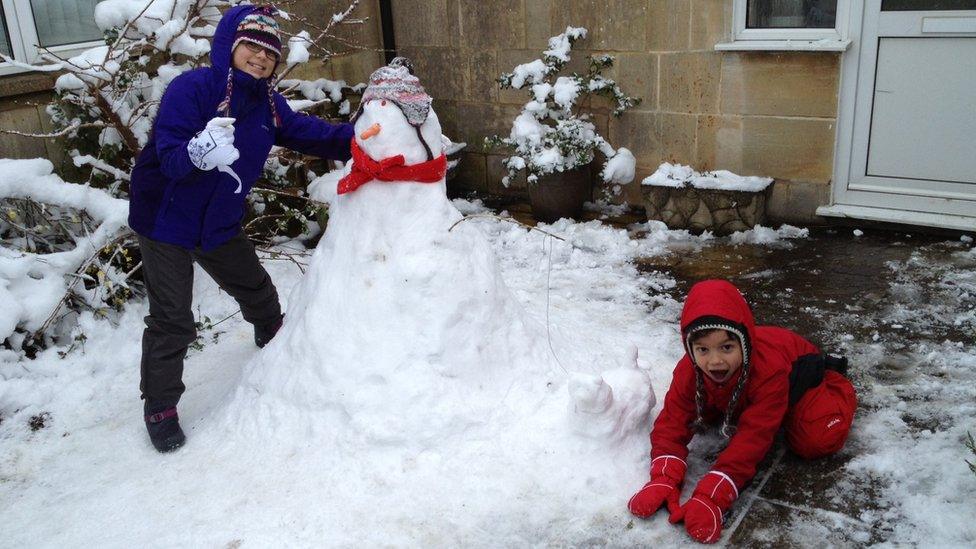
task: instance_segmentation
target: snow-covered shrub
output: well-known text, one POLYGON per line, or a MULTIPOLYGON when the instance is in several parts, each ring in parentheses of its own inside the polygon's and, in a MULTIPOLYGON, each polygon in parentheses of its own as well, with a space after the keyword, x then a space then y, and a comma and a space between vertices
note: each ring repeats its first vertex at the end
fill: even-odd
POLYGON ((550 38, 542 58, 516 66, 513 72, 503 74, 498 80, 502 89, 528 89, 531 99, 515 119, 509 137, 492 136, 486 139, 486 146, 505 146, 515 150, 505 161, 509 175, 502 180, 506 187, 514 175, 525 170, 529 184, 535 183, 539 176, 566 171, 590 164, 598 151, 608 159, 601 174, 604 181, 617 184, 629 183, 633 179, 635 159, 630 151, 624 148, 616 150, 598 133, 584 105, 592 95, 606 96, 612 103, 612 116, 618 117, 629 108, 639 104, 640 99, 627 96, 614 80, 602 76, 603 70, 613 66, 614 58, 609 55, 590 55, 587 73, 559 74, 570 61, 570 52, 575 42, 586 37, 586 28, 568 26, 565 32, 550 38))
MULTIPOLYGON (((210 42, 223 10, 247 0, 103 0, 95 7, 95 22, 104 34, 104 43, 67 59, 40 47, 42 64, 26 65, 1 55, 9 64, 38 71, 61 72, 55 83, 54 98, 47 108, 55 130, 48 134, 26 134, 9 128, 2 131, 34 138, 65 138, 69 158, 80 171, 89 191, 102 190, 105 199, 120 199, 121 211, 127 210, 129 173, 142 147, 146 144, 165 88, 180 74, 209 62, 210 42)), ((3 221, 0 225, 0 295, 13 295, 11 288, 34 287, 15 277, 45 281, 48 296, 61 292, 51 303, 34 301, 29 310, 10 307, 0 319, 0 342, 17 350, 43 344, 55 334, 67 333, 61 321, 73 311, 89 309, 99 313, 121 308, 127 300, 141 296, 138 252, 134 235, 126 229, 124 214, 118 227, 88 210, 89 200, 66 206, 55 191, 44 196, 10 194, 13 187, 0 185, 3 221), (113 227, 111 236, 101 234, 102 227, 113 227)), ((287 77, 295 68, 313 58, 326 60, 332 56, 331 43, 357 48, 346 40, 334 40, 339 25, 363 23, 349 17, 360 0, 333 0, 340 10, 323 25, 286 11, 296 0, 275 2, 282 11, 279 18, 292 21, 283 28, 300 28, 293 34, 283 31, 288 41, 288 54, 279 70, 277 85, 295 110, 311 111, 338 119, 347 118, 351 110, 346 96, 359 90, 343 81, 316 80, 310 81, 287 77)), ((294 188, 310 179, 303 157, 276 149, 265 168, 266 179, 254 185, 261 211, 254 217, 272 221, 248 223, 249 236, 262 243, 272 243, 283 233, 294 235, 313 230, 309 226, 322 205, 309 200, 303 190, 294 188)), ((69 195, 79 192, 49 171, 35 175, 72 188, 69 195)))
POLYGON ((31 351, 57 338, 70 336, 70 327, 62 321, 76 311, 87 310, 102 318, 122 308, 127 300, 142 293, 141 283, 131 278, 138 267, 137 255, 130 249, 131 235, 126 227, 128 203, 90 186, 67 183, 54 173, 51 162, 43 159, 25 160, 0 159, 0 253, 0 338, 10 349, 31 351))

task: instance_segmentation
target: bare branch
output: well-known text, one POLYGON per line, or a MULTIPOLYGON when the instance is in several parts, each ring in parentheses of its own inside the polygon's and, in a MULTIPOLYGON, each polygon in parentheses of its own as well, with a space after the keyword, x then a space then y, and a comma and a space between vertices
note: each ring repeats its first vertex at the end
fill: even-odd
POLYGON ((102 122, 93 122, 91 123, 75 123, 57 132, 41 134, 23 132, 12 130, 0 129, 0 133, 10 134, 15 135, 34 138, 56 138, 65 136, 79 129, 86 128, 101 128, 109 126, 102 122))
POLYGON ((475 218, 492 218, 501 221, 505 221, 519 225, 529 230, 537 231, 562 241, 566 239, 559 236, 533 226, 526 224, 514 219, 500 216, 495 214, 472 214, 464 217, 453 224, 448 230, 449 232, 455 228, 459 224, 465 221, 475 218))

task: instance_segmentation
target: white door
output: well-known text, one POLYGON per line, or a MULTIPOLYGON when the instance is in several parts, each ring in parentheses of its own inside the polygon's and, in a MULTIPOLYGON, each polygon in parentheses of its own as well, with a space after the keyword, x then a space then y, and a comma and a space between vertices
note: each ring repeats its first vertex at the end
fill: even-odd
POLYGON ((842 91, 833 205, 819 213, 918 224, 976 230, 976 0, 865 0, 857 46, 847 54, 842 91))

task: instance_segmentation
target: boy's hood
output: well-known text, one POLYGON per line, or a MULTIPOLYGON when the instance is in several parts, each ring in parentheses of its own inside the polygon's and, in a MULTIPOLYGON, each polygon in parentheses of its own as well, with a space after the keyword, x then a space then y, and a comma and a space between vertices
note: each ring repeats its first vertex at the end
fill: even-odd
POLYGON ((731 283, 725 280, 706 280, 696 284, 691 288, 683 306, 680 323, 683 340, 687 341, 688 329, 693 323, 700 326, 702 320, 723 319, 744 328, 748 339, 746 353, 751 353, 751 342, 755 341, 755 319, 749 306, 739 290, 731 283))
POLYGON ((256 5, 240 5, 227 10, 219 22, 212 41, 210 56, 211 66, 220 74, 226 74, 231 65, 233 43, 239 26, 244 17, 256 9, 256 5))
POLYGON ((695 284, 690 290, 683 307, 681 317, 681 328, 683 333, 694 320, 704 316, 717 316, 746 326, 751 333, 756 325, 751 309, 738 289, 732 284, 725 280, 707 280, 695 284))

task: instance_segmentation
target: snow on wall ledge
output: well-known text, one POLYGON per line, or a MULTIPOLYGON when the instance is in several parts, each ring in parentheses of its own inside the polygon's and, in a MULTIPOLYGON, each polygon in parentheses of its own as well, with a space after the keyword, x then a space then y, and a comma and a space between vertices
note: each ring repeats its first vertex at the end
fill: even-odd
POLYGON ((662 163, 654 173, 642 180, 641 185, 672 187, 691 187, 701 189, 716 189, 734 191, 757 192, 763 191, 773 182, 773 178, 752 176, 741 176, 726 170, 718 170, 703 172, 699 172, 686 165, 662 163))

